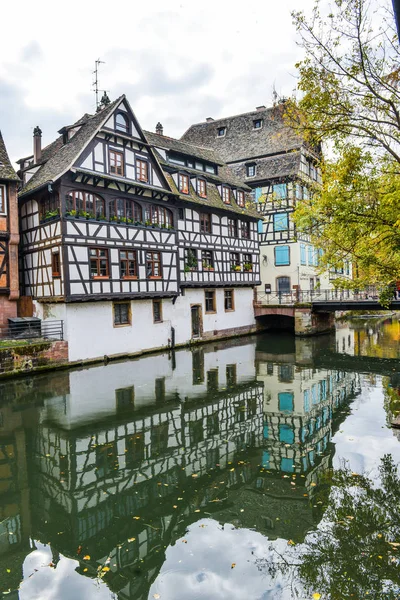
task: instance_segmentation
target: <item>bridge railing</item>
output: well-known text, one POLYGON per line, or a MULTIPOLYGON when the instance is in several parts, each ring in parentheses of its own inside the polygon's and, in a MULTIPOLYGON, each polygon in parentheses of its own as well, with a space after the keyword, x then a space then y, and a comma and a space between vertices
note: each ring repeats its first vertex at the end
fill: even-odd
POLYGON ((58 340, 62 341, 64 338, 64 324, 62 320, 50 320, 42 321, 39 319, 27 319, 22 318, 18 319, 13 319, 8 325, 0 326, 0 341, 11 340, 31 340, 36 338, 50 340, 58 340))
POLYGON ((326 302, 338 303, 339 302, 353 302, 357 303, 371 301, 377 301, 379 297, 379 291, 372 287, 364 290, 332 289, 300 290, 291 290, 287 292, 273 291, 269 293, 261 292, 257 292, 255 298, 255 303, 263 305, 272 305, 276 304, 285 305, 291 305, 301 303, 326 302))

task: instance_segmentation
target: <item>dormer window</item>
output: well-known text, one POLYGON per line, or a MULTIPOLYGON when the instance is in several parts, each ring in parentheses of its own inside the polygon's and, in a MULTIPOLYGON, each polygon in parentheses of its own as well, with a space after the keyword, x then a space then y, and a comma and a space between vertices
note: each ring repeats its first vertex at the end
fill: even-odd
POLYGON ((238 190, 237 193, 237 202, 238 206, 243 207, 245 206, 245 201, 244 192, 240 190, 238 190))
POLYGON ((253 122, 253 128, 256 129, 261 129, 262 127, 262 119, 255 119, 253 122))
POLYGON ((117 113, 115 120, 115 129, 124 133, 129 133, 129 122, 127 116, 126 116, 122 113, 117 113))
POLYGON ((183 174, 179 174, 179 191, 184 194, 189 194, 189 178, 188 176, 183 174))
POLYGON ((222 137, 225 136, 226 132, 226 127, 219 127, 217 130, 217 135, 218 137, 222 137))
POLYGON ((256 174, 256 165, 254 164, 250 164, 246 165, 246 176, 249 177, 254 177, 256 174))
POLYGON ((222 189, 222 197, 223 201, 225 204, 229 204, 231 203, 230 196, 231 192, 230 188, 223 186, 222 189))
POLYGON ((197 182, 197 191, 199 196, 203 198, 207 198, 207 194, 206 181, 203 179, 198 179, 197 182))

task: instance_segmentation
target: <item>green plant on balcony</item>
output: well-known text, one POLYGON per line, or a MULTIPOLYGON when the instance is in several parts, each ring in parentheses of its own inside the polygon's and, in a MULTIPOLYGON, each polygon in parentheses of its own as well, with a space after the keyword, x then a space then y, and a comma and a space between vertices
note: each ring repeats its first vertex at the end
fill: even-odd
POLYGON ((241 269, 240 265, 233 264, 235 265, 231 265, 231 270, 235 272, 240 272, 241 270, 241 269))
POLYGON ((66 216, 68 216, 75 217, 75 219, 78 215, 77 211, 73 209, 66 211, 66 216))
POLYGON ((202 264, 203 270, 210 271, 214 271, 214 267, 210 264, 205 261, 203 261, 202 264))
POLYGON ((244 263, 243 267, 245 272, 251 272, 253 268, 253 267, 252 263, 244 263))

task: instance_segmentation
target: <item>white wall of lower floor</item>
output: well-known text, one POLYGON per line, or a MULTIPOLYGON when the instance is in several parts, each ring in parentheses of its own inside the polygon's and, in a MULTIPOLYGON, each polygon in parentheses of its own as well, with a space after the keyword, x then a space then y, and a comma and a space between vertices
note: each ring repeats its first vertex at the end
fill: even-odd
POLYGON ((69 303, 36 303, 36 315, 43 319, 59 319, 64 321, 64 336, 69 345, 69 361, 90 359, 121 354, 139 353, 146 350, 169 347, 172 342, 172 327, 175 331, 175 344, 188 344, 193 339, 192 328, 191 307, 195 305, 200 307, 202 326, 202 332, 199 339, 209 339, 225 335, 234 335, 252 330, 255 326, 253 303, 253 288, 249 287, 232 288, 234 295, 234 310, 225 311, 223 288, 215 288, 216 311, 211 313, 205 312, 205 289, 185 289, 184 294, 177 297, 174 303, 172 298, 162 298, 162 322, 154 323, 152 299, 130 300, 131 320, 130 325, 114 326, 113 301, 69 303))

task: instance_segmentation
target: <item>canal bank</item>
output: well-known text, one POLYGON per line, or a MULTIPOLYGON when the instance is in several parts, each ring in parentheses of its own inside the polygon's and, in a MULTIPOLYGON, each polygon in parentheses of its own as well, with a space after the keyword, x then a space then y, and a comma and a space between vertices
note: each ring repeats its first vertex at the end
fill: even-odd
POLYGON ((392 559, 391 543, 400 535, 394 520, 386 530, 379 518, 387 505, 366 490, 367 476, 374 478, 374 486, 389 493, 379 468, 383 455, 390 453, 397 464, 400 460, 400 443, 388 426, 400 387, 400 368, 387 375, 376 374, 368 364, 369 358, 399 359, 398 321, 374 328, 341 324, 334 336, 305 339, 265 334, 178 350, 173 356, 167 352, 132 360, 0 381, 0 486, 1 562, 0 593, 22 598, 41 597, 54 589, 59 600, 81 597, 90 600, 132 600, 210 598, 218 591, 221 600, 268 597, 274 600, 292 600, 294 588, 300 598, 311 598, 316 591, 328 600, 338 597, 330 594, 328 584, 344 597, 391 598, 384 586, 396 591, 397 580, 385 567, 392 559), (324 570, 311 571, 311 580, 294 566, 313 552, 312 540, 334 520, 332 535, 341 550, 333 555, 324 551, 319 557, 324 570), (356 504, 341 469, 347 460, 351 481, 357 483, 358 495, 368 493, 369 502, 356 504), (334 505, 340 489, 346 499, 340 515, 334 505), (281 572, 279 554, 292 566, 288 572, 281 572), (366 360, 361 372, 354 369, 355 356, 366 360), (369 576, 360 579, 357 565, 367 565, 369 576), (329 354, 332 362, 326 368, 317 362, 329 354), (341 364, 335 368, 335 357, 341 356, 341 364), (338 577, 346 564, 346 578, 338 577))

